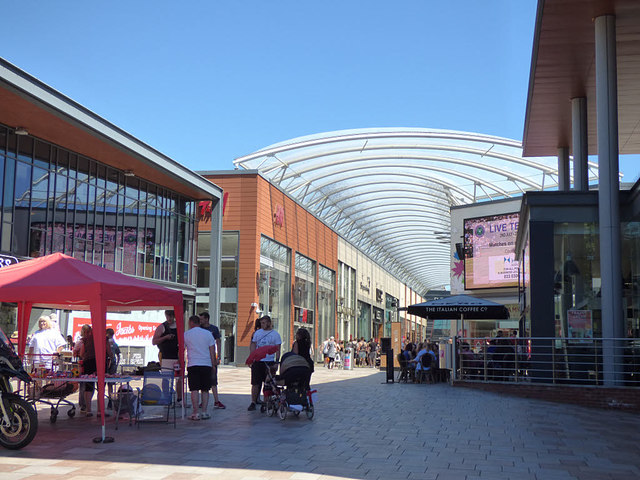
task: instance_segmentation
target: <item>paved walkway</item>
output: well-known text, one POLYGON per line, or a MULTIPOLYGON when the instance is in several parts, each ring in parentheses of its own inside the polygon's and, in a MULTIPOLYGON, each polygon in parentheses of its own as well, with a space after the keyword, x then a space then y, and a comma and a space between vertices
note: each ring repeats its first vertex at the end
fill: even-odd
POLYGON ((284 420, 245 410, 249 403, 249 369, 225 367, 220 371, 221 397, 228 409, 214 411, 212 420, 196 422, 179 419, 177 430, 165 425, 143 425, 139 430, 124 424, 117 432, 110 421, 107 432, 117 440, 112 444, 93 444, 91 438, 99 433, 96 418, 67 418, 63 411, 55 424, 49 424, 47 409, 41 412, 39 433, 32 444, 18 452, 0 449, 0 478, 4 480, 33 479, 169 479, 173 480, 215 478, 235 480, 279 479, 302 480, 357 479, 541 479, 640 479, 640 416, 625 413, 597 410, 498 395, 445 385, 383 384, 385 375, 369 368, 350 371, 318 369, 313 379, 320 395, 314 419, 288 417, 284 420))

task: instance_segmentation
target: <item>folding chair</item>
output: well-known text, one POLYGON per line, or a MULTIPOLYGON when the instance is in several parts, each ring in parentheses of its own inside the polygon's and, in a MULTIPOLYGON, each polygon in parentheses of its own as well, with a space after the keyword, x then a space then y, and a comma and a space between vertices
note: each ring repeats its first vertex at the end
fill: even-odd
POLYGON ((174 371, 165 370, 163 371, 145 371, 144 376, 142 389, 138 388, 138 407, 136 411, 136 423, 139 427, 141 422, 164 422, 169 423, 171 409, 173 412, 173 418, 174 428, 176 428, 176 403, 174 399, 174 371), (158 407, 166 407, 166 415, 148 415, 142 416, 145 406, 148 410, 152 410, 158 407))

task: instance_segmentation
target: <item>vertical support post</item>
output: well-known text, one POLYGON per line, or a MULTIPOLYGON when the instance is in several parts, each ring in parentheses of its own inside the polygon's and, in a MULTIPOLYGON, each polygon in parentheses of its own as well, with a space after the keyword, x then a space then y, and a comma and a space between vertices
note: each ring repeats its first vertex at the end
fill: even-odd
POLYGON ((552 383, 555 384, 556 382, 556 369, 555 367, 556 363, 555 354, 555 348, 554 341, 556 340, 551 339, 550 342, 551 353, 552 361, 552 383))
POLYGON ((587 114, 587 101, 585 97, 576 97, 571 100, 572 112, 572 141, 574 174, 574 190, 581 191, 588 191, 589 187, 588 183, 589 179, 588 160, 588 137, 587 114))
POLYGON ((558 147, 558 191, 569 191, 570 187, 570 180, 569 157, 569 151, 568 147, 558 147))
MULTIPOLYGON (((220 327, 220 299, 221 277, 221 251, 222 229, 222 212, 223 202, 219 199, 212 199, 211 223, 210 258, 209 298, 209 306, 210 322, 214 325, 220 327)), ((223 352, 219 352, 221 361, 224 359, 223 352)), ((224 349, 224 340, 221 347, 224 349)))
POLYGON ((621 360, 616 358, 620 353, 615 341, 609 339, 622 338, 624 334, 624 320, 622 306, 621 241, 619 202, 618 127, 617 88, 616 35, 615 15, 603 15, 595 19, 596 94, 599 177, 599 215, 600 263, 602 282, 601 295, 602 303, 603 370, 604 386, 618 385, 622 381, 621 360))

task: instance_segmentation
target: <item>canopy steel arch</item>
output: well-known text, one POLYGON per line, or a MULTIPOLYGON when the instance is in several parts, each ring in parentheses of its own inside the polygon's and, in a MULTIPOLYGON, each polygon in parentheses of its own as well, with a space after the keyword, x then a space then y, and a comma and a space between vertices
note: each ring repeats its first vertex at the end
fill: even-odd
MULTIPOLYGON (((555 174, 555 170, 553 167, 530 160, 511 155, 503 154, 498 152, 460 146, 461 145, 436 145, 426 144, 422 145, 402 144, 382 144, 380 145, 367 145, 364 149, 360 146, 343 148, 336 148, 332 150, 319 152, 296 158, 295 160, 289 161, 287 165, 274 165, 264 170, 264 173, 268 174, 272 171, 279 168, 286 167, 316 159, 353 153, 362 153, 363 151, 382 150, 400 151, 409 150, 427 150, 447 151, 461 153, 465 153, 481 157, 489 157, 515 163, 531 168, 539 169, 549 174, 555 174)), ((589 166, 593 168, 597 168, 597 163, 593 162, 589 162, 589 166)), ((296 169, 294 175, 305 173, 296 169)))
POLYGON ((433 288, 439 288, 448 285, 452 244, 437 233, 450 231, 450 206, 521 195, 524 191, 557 188, 557 160, 546 158, 522 158, 520 142, 499 137, 468 132, 413 128, 385 128, 339 131, 298 138, 270 146, 235 160, 237 168, 256 170, 280 189, 391 273, 421 293, 433 288))
MULTIPOLYGON (((438 172, 454 177, 464 178, 473 183, 477 183, 493 190, 503 197, 511 197, 511 193, 488 182, 486 180, 471 174, 433 165, 405 165, 403 168, 413 170, 422 170, 438 172)), ((350 172, 362 170, 367 170, 383 168, 389 168, 389 165, 360 165, 356 166, 350 166, 336 170, 326 171, 323 166, 316 169, 319 172, 316 177, 316 180, 324 179, 338 175, 343 175, 350 172)), ((397 160, 407 159, 410 157, 402 156, 394 158, 397 160)), ((386 173, 386 175, 401 175, 398 173, 386 173)), ((389 160, 389 157, 379 157, 380 160, 385 159, 389 160)), ((433 177, 429 177, 428 181, 435 181, 433 177)), ((417 157, 411 157, 412 159, 417 157)))
POLYGON ((502 145, 521 149, 521 143, 517 141, 493 136, 467 132, 429 129, 365 129, 359 130, 355 133, 350 133, 356 131, 341 131, 324 133, 320 138, 303 137, 271 146, 234 160, 235 165, 248 161, 273 156, 278 153, 294 150, 300 151, 305 148, 332 143, 356 140, 366 140, 392 138, 432 138, 463 141, 469 141, 502 145))
MULTIPOLYGON (((513 172, 480 163, 452 157, 446 157, 431 155, 417 155, 397 154, 392 157, 395 160, 424 160, 443 163, 461 165, 467 167, 500 175, 511 181, 516 180, 538 190, 542 186, 524 176, 514 174, 513 172)), ((331 161, 323 161, 322 166, 314 165, 310 165, 301 170, 295 172, 295 174, 282 175, 279 181, 281 184, 288 179, 301 176, 312 171, 322 171, 335 165, 345 165, 357 162, 361 162, 383 160, 390 160, 390 155, 370 155, 366 156, 350 157, 331 161)), ((420 164, 421 165, 411 165, 411 167, 432 169, 432 167, 420 164)), ((546 168, 548 174, 552 174, 550 168, 546 168)), ((489 185, 489 182, 483 182, 489 185)), ((323 177, 316 177, 316 179, 323 177)))
MULTIPOLYGON (((430 182, 437 184, 442 187, 446 187, 458 193, 461 197, 466 198, 469 203, 472 203, 474 199, 472 194, 449 182, 424 175, 420 175, 412 173, 411 172, 403 174, 401 179, 397 179, 389 178, 389 174, 385 172, 375 172, 371 173, 360 173, 349 177, 350 181, 356 178, 373 177, 383 176, 387 178, 387 182, 383 180, 377 182, 383 184, 390 182, 399 183, 403 182, 406 183, 406 178, 412 178, 430 182)), ((329 192, 334 195, 343 191, 353 189, 354 185, 347 185, 343 186, 329 192)), ((331 185, 335 185, 336 182, 329 181, 314 188, 314 192, 331 185)), ((311 207, 319 200, 316 200, 304 206, 311 207)), ((418 185, 424 188, 428 188, 428 186, 424 184, 420 184, 418 185)))

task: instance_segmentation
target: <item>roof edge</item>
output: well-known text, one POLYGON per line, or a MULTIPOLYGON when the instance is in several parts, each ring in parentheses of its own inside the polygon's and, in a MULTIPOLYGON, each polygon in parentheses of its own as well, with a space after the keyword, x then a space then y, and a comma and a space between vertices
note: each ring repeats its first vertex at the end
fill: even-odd
POLYGON ((6 85, 17 93, 33 102, 37 103, 74 123, 80 128, 84 129, 100 137, 105 141, 116 145, 120 148, 164 171, 167 175, 188 182, 193 187, 208 195, 221 199, 222 189, 208 181, 183 165, 167 156, 65 95, 1 57, 0 58, 0 82, 6 85))
POLYGON ((525 111, 525 119, 522 140, 522 156, 536 156, 527 154, 527 148, 526 144, 529 127, 530 115, 530 111, 532 100, 534 83, 538 54, 539 41, 542 27, 542 20, 545 0, 539 0, 537 8, 533 43, 531 61, 529 81, 529 86, 527 96, 527 101, 525 111))

